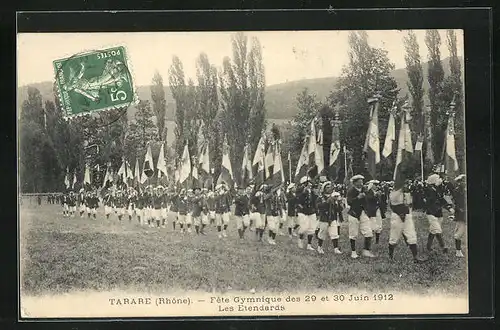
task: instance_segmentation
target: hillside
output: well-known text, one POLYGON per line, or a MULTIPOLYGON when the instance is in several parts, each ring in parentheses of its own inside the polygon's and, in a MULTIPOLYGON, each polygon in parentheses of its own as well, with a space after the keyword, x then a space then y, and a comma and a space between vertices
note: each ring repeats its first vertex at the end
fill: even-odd
MULTIPOLYGON (((268 119, 290 119, 296 114, 298 110, 295 103, 297 94, 307 87, 310 92, 316 94, 319 100, 324 100, 335 87, 337 81, 337 77, 328 77, 326 78, 308 79, 267 86, 265 97, 268 119)), ((404 95, 408 93, 406 68, 400 68, 393 71, 392 74, 401 90, 399 95, 404 95)), ((54 100, 53 87, 52 82, 43 82, 30 85, 39 89, 44 100, 54 100)), ((165 89, 167 104, 167 113, 166 117, 168 121, 174 120, 175 116, 175 102, 173 98, 169 87, 167 85, 165 89)), ((137 86, 137 93, 140 99, 146 99, 150 100, 150 86, 142 85, 144 86, 137 86)), ((18 89, 18 104, 20 105, 26 99, 28 86, 23 86, 18 89)), ((423 64, 424 78, 424 89, 427 90, 429 86, 427 79, 427 70, 428 66, 426 62, 423 64)), ((449 75, 449 60, 444 58, 443 63, 445 75, 449 75)), ((134 117, 135 109, 128 110, 128 116, 131 121, 134 117)), ((461 58, 462 67, 463 69, 463 61, 461 58)))

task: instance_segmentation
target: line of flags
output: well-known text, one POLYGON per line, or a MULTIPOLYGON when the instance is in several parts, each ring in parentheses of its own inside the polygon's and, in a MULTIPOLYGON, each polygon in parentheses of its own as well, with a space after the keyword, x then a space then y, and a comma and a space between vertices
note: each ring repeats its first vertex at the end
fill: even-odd
MULTIPOLYGON (((389 112, 389 119, 383 149, 380 150, 379 124, 378 119, 381 96, 377 94, 368 100, 370 119, 363 149, 366 155, 367 169, 373 179, 377 177, 376 169, 382 157, 387 158, 394 152, 393 147, 397 137, 397 152, 393 178, 395 182, 395 188, 401 187, 406 178, 404 163, 413 156, 414 151, 422 156, 424 139, 422 131, 413 147, 409 122, 409 107, 407 101, 403 106, 399 133, 396 137, 396 100, 389 112)), ((251 183, 257 186, 266 183, 278 188, 286 182, 282 158, 281 139, 267 138, 263 131, 253 157, 248 143, 244 146, 240 178, 234 178, 227 135, 224 135, 223 144, 222 162, 217 184, 225 183, 229 188, 237 185, 246 186, 251 183)), ((198 143, 195 155, 190 155, 189 142, 185 142, 180 163, 176 167, 172 178, 175 183, 187 187, 214 187, 213 170, 210 165, 209 140, 204 138, 201 126, 198 135, 198 143)), ((291 155, 289 151, 287 156, 289 171, 288 176, 289 182, 297 182, 304 176, 316 177, 325 172, 323 124, 321 118, 317 117, 311 120, 309 133, 305 136, 296 168, 292 177, 291 155)), ((161 145, 156 165, 154 163, 150 144, 148 144, 141 171, 136 157, 134 169, 125 158, 117 172, 113 173, 111 162, 107 164, 106 170, 102 186, 103 188, 117 181, 125 183, 144 184, 157 173, 158 182, 166 183, 169 179, 164 144, 161 145)), ((344 168, 344 178, 346 183, 353 176, 352 163, 352 153, 347 150, 345 145, 341 147, 338 120, 333 123, 328 168, 334 167, 337 174, 343 162, 344 168)), ((450 116, 447 126, 444 150, 444 167, 447 174, 453 176, 458 170, 455 145, 453 116, 450 116)), ((74 180, 70 181, 70 173, 67 167, 64 181, 66 188, 73 188, 77 182, 76 171, 72 172, 74 180)), ((91 168, 86 164, 83 183, 91 185, 91 168)), ((421 163, 423 169, 423 159, 421 163)))

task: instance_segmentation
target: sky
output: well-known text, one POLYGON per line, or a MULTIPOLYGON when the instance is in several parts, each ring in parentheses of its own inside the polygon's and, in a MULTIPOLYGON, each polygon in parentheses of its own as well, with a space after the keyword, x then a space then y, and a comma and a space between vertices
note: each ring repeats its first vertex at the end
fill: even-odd
MULTIPOLYGON (((220 68, 225 55, 231 57, 231 35, 235 32, 167 32, 125 33, 18 33, 17 56, 17 72, 18 86, 45 81, 53 81, 54 77, 52 62, 57 59, 68 57, 81 52, 112 47, 121 45, 126 48, 129 59, 129 68, 137 85, 149 85, 155 72, 158 71, 168 82, 168 71, 174 55, 178 56, 183 64, 186 77, 196 81, 196 60, 201 52, 206 52, 210 62, 220 68)), ((250 38, 257 37, 261 44, 267 86, 297 80, 339 76, 344 65, 348 63, 348 45, 347 41, 348 31, 260 31, 244 33, 250 38)), ((405 31, 390 30, 386 31, 368 31, 370 46, 386 48, 389 58, 398 68, 405 68, 403 38, 405 31)), ((426 30, 414 30, 417 36, 423 63, 427 60, 428 55, 424 40, 426 30)), ((441 49, 441 57, 446 58, 449 54, 446 44, 446 30, 440 30, 442 42, 441 49)), ((463 56, 463 30, 456 30, 459 56, 463 56)))

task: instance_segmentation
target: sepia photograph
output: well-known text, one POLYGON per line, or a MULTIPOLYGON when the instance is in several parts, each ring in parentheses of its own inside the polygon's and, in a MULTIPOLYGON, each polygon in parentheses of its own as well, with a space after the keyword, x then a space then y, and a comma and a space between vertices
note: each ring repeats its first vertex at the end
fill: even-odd
POLYGON ((428 30, 382 30, 27 33, 17 33, 17 99, 20 317, 24 318, 249 317, 328 315, 432 315, 469 313, 466 142, 463 30, 428 30))

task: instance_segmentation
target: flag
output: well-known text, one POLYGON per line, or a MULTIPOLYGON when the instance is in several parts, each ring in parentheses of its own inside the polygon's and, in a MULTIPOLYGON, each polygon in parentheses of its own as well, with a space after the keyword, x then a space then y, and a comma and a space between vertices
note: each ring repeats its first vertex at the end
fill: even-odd
POLYGON ((299 158, 296 169, 295 174, 294 180, 297 184, 299 182, 301 177, 305 176, 307 174, 309 158, 308 147, 308 137, 306 136, 299 158))
POLYGON ((129 180, 134 180, 134 173, 130 164, 127 160, 126 163, 126 178, 129 180))
POLYGON ((354 173, 352 166, 353 161, 352 154, 348 152, 348 151, 344 145, 343 149, 344 159, 344 185, 346 185, 346 187, 349 187, 351 183, 350 179, 353 177, 354 173))
POLYGON ((90 170, 88 166, 88 165, 85 166, 84 183, 91 185, 90 170))
POLYGON ((181 161, 181 165, 179 169, 179 183, 182 184, 188 179, 191 173, 191 169, 192 169, 189 151, 188 147, 188 143, 186 142, 181 161))
POLYGON ((385 158, 387 158, 392 154, 393 144, 395 140, 396 136, 395 127, 395 121, 393 113, 390 113, 387 131, 383 149, 382 154, 385 158))
POLYGON ((163 177, 161 176, 168 177, 164 151, 164 142, 161 146, 159 154, 156 168, 158 172, 157 171, 158 178, 159 178, 163 177))
POLYGON ((113 177, 111 172, 112 172, 111 168, 111 164, 112 163, 108 162, 104 178, 102 188, 105 188, 107 184, 108 181, 111 182, 113 181, 113 177))
POLYGON ((134 180, 135 180, 139 181, 140 179, 140 173, 139 164, 139 160, 136 156, 136 159, 134 171, 134 180))
POLYGON ((310 131, 308 147, 308 164, 311 166, 315 163, 314 154, 316 150, 316 135, 315 120, 314 118, 311 122, 310 127, 310 131))
POLYGON ((380 161, 380 145, 378 123, 378 112, 379 102, 377 98, 372 106, 373 108, 365 142, 364 152, 366 152, 367 158, 368 167, 368 171, 373 179, 376 178, 376 166, 380 161))
POLYGON ((248 143, 247 143, 244 148, 242 165, 241 174, 241 184, 246 187, 253 178, 252 168, 252 164, 250 160, 250 151, 248 143))
POLYGON ((257 186, 264 182, 264 177, 265 173, 264 169, 264 165, 265 149, 264 135, 263 134, 259 140, 255 154, 252 163, 253 170, 256 174, 255 173, 254 181, 257 186))
POLYGON ((269 184, 273 187, 277 187, 284 183, 285 182, 284 177, 281 155, 278 144, 276 144, 276 149, 274 155, 273 173, 269 181, 269 184))
POLYGON ((413 150, 417 151, 421 151, 420 152, 422 151, 423 141, 423 136, 421 135, 420 134, 417 138, 416 144, 415 145, 415 149, 413 150))
POLYGON ((394 182, 394 190, 398 190, 402 188, 406 179, 406 174, 404 168, 406 161, 412 157, 413 151, 413 147, 411 139, 411 133, 409 125, 407 122, 407 115, 408 114, 404 113, 401 119, 401 123, 399 135, 398 140, 398 145, 396 162, 394 174, 393 178, 394 182))
POLYGON ((445 174, 453 179, 455 177, 459 167, 456 155, 455 139, 454 132, 454 120, 453 116, 449 116, 448 123, 445 138, 445 149, 444 170, 445 174))
POLYGON ((332 129, 332 139, 330 151, 330 157, 329 166, 333 166, 337 161, 341 150, 340 143, 340 136, 339 129, 338 125, 334 125, 332 129))
POLYGON ((219 177, 217 181, 217 185, 223 182, 230 188, 234 187, 234 182, 232 168, 230 160, 230 155, 229 146, 227 142, 227 138, 226 136, 224 137, 223 148, 222 165, 219 177))
POLYGON ((273 172, 272 168, 274 164, 274 153, 275 141, 272 141, 268 143, 268 145, 266 155, 264 160, 265 170, 265 180, 268 180, 271 176, 273 172))
POLYGON ((143 164, 143 169, 141 174, 140 183, 143 184, 147 181, 147 179, 153 175, 153 159, 150 145, 148 145, 148 146, 145 158, 143 164))
POLYGON ((75 169, 73 174, 72 189, 74 189, 74 187, 77 182, 76 175, 76 169, 75 169))
POLYGON ((197 162, 193 162, 193 166, 191 171, 192 181, 192 188, 200 187, 201 186, 199 180, 198 169, 197 165, 198 166, 197 162))
POLYGON ((318 132, 317 140, 316 140, 314 156, 315 156, 315 162, 314 162, 317 168, 317 174, 320 175, 324 168, 324 163, 323 142, 323 130, 320 128, 318 132))
POLYGON ((205 172, 208 174, 210 173, 210 168, 209 149, 209 145, 208 140, 204 145, 202 151, 201 156, 200 154, 199 160, 200 168, 205 172))
POLYGON ((67 166, 66 174, 64 180, 65 185, 68 190, 70 185, 69 178, 69 170, 67 166))

